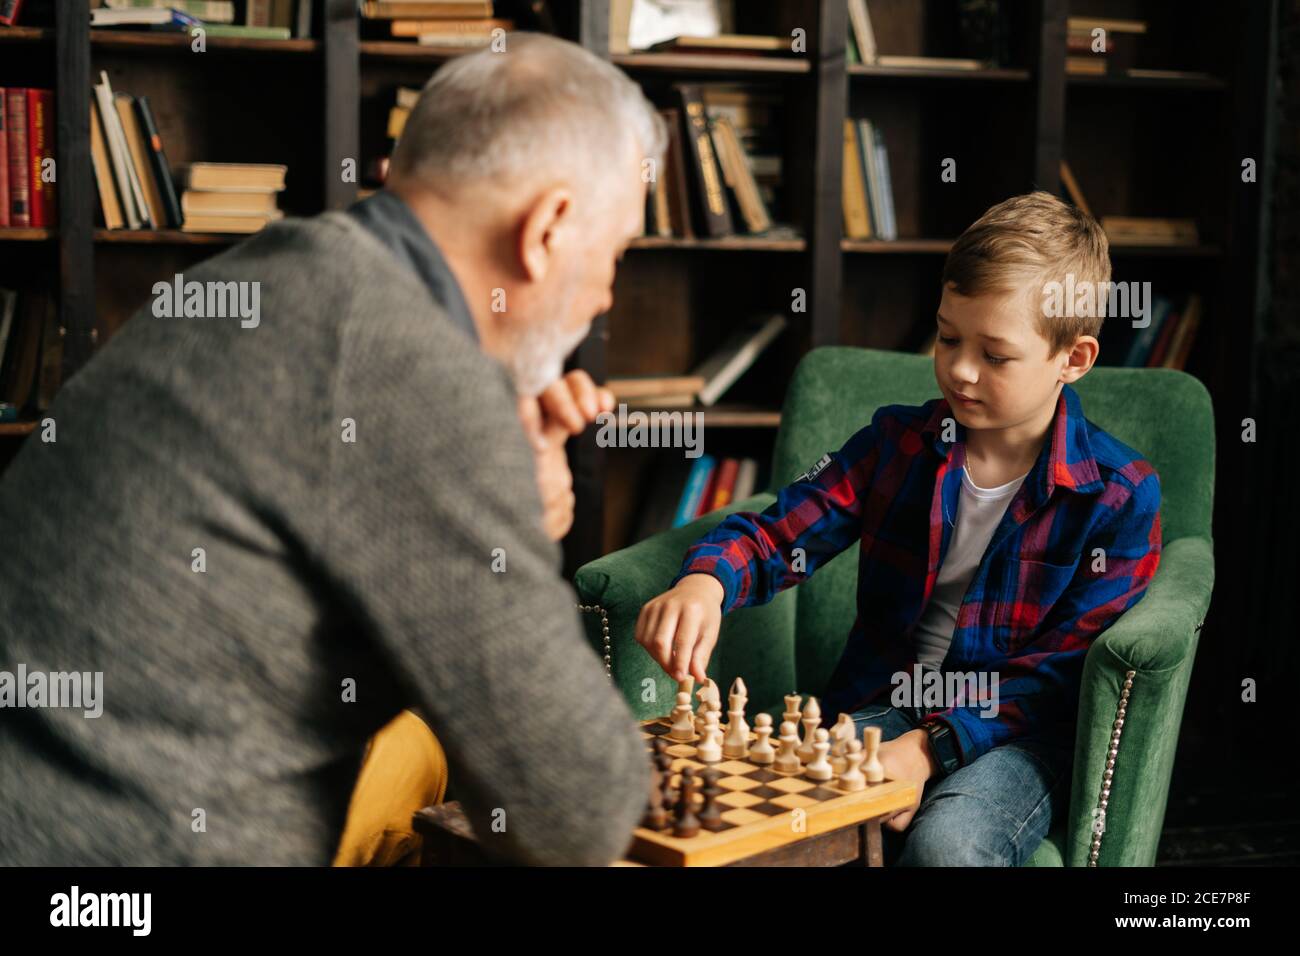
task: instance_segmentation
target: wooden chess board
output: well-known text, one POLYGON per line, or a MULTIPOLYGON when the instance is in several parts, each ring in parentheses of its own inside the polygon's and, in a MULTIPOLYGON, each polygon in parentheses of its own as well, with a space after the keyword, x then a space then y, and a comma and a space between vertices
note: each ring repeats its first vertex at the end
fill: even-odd
MULTIPOLYGON (((818 782, 799 774, 781 773, 746 759, 723 759, 720 763, 706 764, 698 760, 695 742, 670 742, 666 752, 673 757, 672 786, 679 787, 681 769, 694 767, 696 774, 710 766, 724 774, 718 783, 724 792, 717 799, 723 810, 720 821, 711 827, 703 824, 696 837, 674 838, 671 823, 660 831, 637 827, 629 857, 649 863, 674 866, 716 866, 731 863, 826 832, 860 824, 910 806, 917 797, 914 783, 888 780, 853 793, 836 788, 834 781, 818 782)), ((649 750, 655 737, 666 737, 672 723, 667 717, 641 722, 641 731, 649 750)), ((750 742, 757 739, 751 729, 750 742)), ((697 794, 697 807, 703 801, 697 794)))

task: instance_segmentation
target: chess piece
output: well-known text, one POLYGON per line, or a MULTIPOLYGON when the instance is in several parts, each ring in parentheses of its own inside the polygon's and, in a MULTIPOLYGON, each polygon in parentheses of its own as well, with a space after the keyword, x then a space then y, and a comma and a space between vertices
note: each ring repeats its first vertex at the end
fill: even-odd
POLYGON ((763 765, 770 765, 774 761, 776 752, 769 741, 773 731, 771 715, 764 713, 759 713, 756 718, 755 733, 758 739, 749 749, 748 758, 753 763, 763 765))
POLYGON ((780 749, 775 758, 774 769, 782 773, 798 773, 803 767, 797 753, 799 743, 795 723, 791 721, 784 721, 781 726, 781 733, 779 738, 780 749))
POLYGON ((843 774, 847 767, 845 756, 848 748, 848 743, 856 738, 856 730, 852 718, 847 713, 841 712, 839 719, 831 731, 832 748, 831 753, 831 762, 833 770, 836 775, 843 774))
POLYGON ((680 690, 676 698, 676 705, 673 711, 673 722, 669 731, 668 735, 673 741, 684 742, 692 740, 696 736, 695 724, 692 714, 689 693, 680 690))
POLYGON ((700 823, 706 827, 721 824, 722 812, 717 798, 725 791, 717 784, 722 776, 722 772, 713 768, 708 768, 701 773, 705 785, 702 791, 703 801, 703 806, 698 816, 700 823))
POLYGON ((723 758, 723 753, 721 745, 721 730, 718 724, 718 711, 710 710, 705 713, 705 722, 703 737, 696 745, 696 757, 700 762, 708 764, 720 762, 723 758))
POLYGON ((673 830, 673 836, 681 838, 695 837, 700 831, 700 823, 693 806, 698 783, 694 776, 693 768, 687 767, 682 771, 681 784, 677 802, 673 830))
POLYGON ((878 758, 878 751, 881 740, 881 728, 874 726, 864 727, 863 736, 863 748, 865 752, 865 762, 863 768, 863 773, 868 784, 878 784, 885 780, 883 767, 878 758))
POLYGON ((802 724, 804 729, 803 742, 798 749, 798 755, 805 764, 811 762, 814 757, 815 734, 821 722, 821 711, 815 697, 810 697, 803 710, 802 724))
POLYGON ((795 723, 796 727, 796 734, 798 731, 798 723, 801 717, 801 711, 802 699, 801 695, 795 694, 790 695, 785 695, 784 700, 786 709, 782 716, 783 723, 787 721, 795 723))
POLYGON ((818 728, 815 733, 815 741, 813 745, 814 757, 804 770, 806 776, 810 779, 818 781, 827 781, 832 779, 833 773, 832 767, 827 757, 831 747, 829 740, 829 731, 825 728, 818 728))
POLYGON ((678 683, 678 693, 686 692, 688 699, 693 695, 694 689, 694 677, 689 675, 678 683))
POLYGON ((641 824, 643 827, 654 830, 662 830, 668 823, 668 813, 664 806, 662 778, 658 770, 654 771, 647 810, 641 824))
POLYGON ((747 691, 741 678, 737 677, 732 686, 729 698, 730 705, 726 735, 724 740, 723 751, 724 756, 730 759, 742 759, 747 755, 749 748, 749 728, 744 718, 744 711, 747 701, 747 691))
POLYGON ((861 766, 865 757, 861 744, 856 738, 848 741, 845 759, 847 766, 846 770, 841 773, 837 781, 838 788, 852 793, 866 788, 866 780, 861 770, 861 766))
POLYGON ((713 705, 714 699, 718 694, 715 682, 711 678, 698 689, 697 693, 700 703, 696 712, 695 725, 695 734, 702 736, 704 728, 706 714, 711 710, 715 709, 713 705))

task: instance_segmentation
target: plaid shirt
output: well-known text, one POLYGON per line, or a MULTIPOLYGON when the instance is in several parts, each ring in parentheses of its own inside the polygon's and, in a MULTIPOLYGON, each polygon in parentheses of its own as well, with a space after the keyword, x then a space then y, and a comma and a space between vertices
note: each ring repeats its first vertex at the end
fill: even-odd
MULTIPOLYGON (((1071 740, 1083 661, 1091 642, 1141 597, 1157 568, 1161 547, 1159 477, 1139 454, 1085 419, 1077 393, 1064 384, 1047 441, 997 527, 962 602, 942 671, 989 672, 989 689, 997 679, 1000 705, 992 715, 976 696, 958 698, 955 706, 927 712, 923 720, 947 723, 962 766, 994 747, 1023 736, 1071 740)), ((930 597, 953 533, 965 456, 965 427, 952 419, 952 442, 944 441, 945 420, 953 417, 946 399, 936 398, 919 407, 896 405, 880 408, 868 425, 781 491, 766 511, 733 513, 689 549, 675 582, 689 573, 710 572, 725 588, 723 611, 761 604, 804 579, 853 543, 860 542, 857 617, 821 704, 827 721, 887 695, 898 672, 911 673, 916 660, 913 631, 930 597)))

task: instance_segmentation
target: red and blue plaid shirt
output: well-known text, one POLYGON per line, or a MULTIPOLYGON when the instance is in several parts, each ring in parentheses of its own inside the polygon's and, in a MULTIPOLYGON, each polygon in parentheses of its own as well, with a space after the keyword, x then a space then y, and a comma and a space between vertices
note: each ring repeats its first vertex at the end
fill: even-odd
MULTIPOLYGON (((968 696, 923 718, 948 723, 964 766, 997 745, 1022 737, 1060 738, 1073 732, 1084 655, 1093 640, 1141 597, 1157 568, 1161 549, 1160 486, 1154 467, 1133 450, 1085 419, 1077 393, 1065 384, 1043 450, 1001 519, 964 596, 942 671, 985 672, 998 681, 998 706, 990 716, 988 704, 968 696)), ((821 705, 830 722, 887 694, 899 672, 911 674, 916 660, 913 631, 929 599, 953 533, 965 456, 965 428, 954 419, 945 398, 919 405, 881 407, 867 426, 780 492, 766 511, 733 513, 689 549, 675 582, 690 573, 712 573, 725 587, 723 610, 763 604, 788 587, 796 585, 855 542, 861 543, 856 618, 821 705)))

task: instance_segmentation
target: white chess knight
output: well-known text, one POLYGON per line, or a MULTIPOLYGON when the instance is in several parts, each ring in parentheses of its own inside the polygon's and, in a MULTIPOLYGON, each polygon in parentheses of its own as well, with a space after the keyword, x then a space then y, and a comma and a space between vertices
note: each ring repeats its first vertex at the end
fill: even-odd
POLYGON ((726 734, 723 745, 723 755, 730 759, 740 759, 745 757, 749 750, 749 728, 744 718, 744 712, 747 701, 747 690, 741 678, 737 677, 732 686, 729 697, 730 708, 728 712, 728 721, 726 734))
POLYGON ((808 763, 813 760, 815 753, 814 747, 816 739, 816 732, 821 722, 821 711, 815 697, 810 697, 803 710, 802 724, 804 729, 803 743, 798 749, 798 755, 801 761, 808 763))
POLYGON ((720 695, 715 682, 710 678, 706 683, 700 686, 697 692, 700 702, 699 706, 696 712, 695 727, 696 733, 703 736, 707 712, 715 710, 720 711, 720 695))

